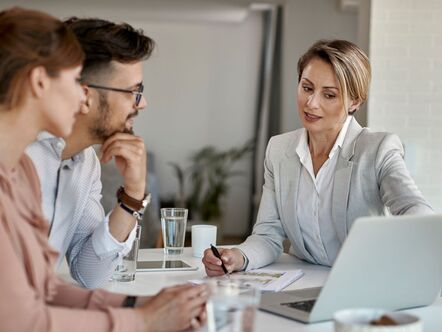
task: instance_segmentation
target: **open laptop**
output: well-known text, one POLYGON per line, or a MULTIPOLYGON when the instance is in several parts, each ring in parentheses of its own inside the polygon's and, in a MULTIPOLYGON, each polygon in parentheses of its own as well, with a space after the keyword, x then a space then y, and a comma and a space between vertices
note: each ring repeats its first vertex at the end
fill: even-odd
POLYGON ((262 295, 260 309, 289 318, 309 323, 332 319, 333 314, 340 309, 355 307, 376 307, 393 310, 429 305, 434 302, 442 286, 442 215, 426 216, 376 217, 361 218, 356 220, 341 250, 325 284, 322 288, 313 288, 262 295))

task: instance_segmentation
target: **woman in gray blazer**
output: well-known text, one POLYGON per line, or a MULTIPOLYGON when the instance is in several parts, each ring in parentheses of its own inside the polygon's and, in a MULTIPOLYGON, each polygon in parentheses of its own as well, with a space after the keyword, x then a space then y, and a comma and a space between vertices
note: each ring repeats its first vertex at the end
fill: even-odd
MULTIPOLYGON (((315 43, 298 61, 297 107, 304 128, 270 138, 267 148, 265 162, 265 181, 259 211, 252 235, 237 248, 220 250, 224 264, 229 271, 258 268, 274 262, 283 251, 282 240, 289 238, 291 245, 290 252, 300 258, 312 263, 331 266, 335 260, 352 224, 358 217, 390 213, 394 215, 413 214, 426 214, 434 212, 429 204, 422 196, 406 168, 403 158, 403 148, 398 137, 392 134, 372 131, 359 125, 352 115, 366 100, 371 76, 369 60, 362 50, 351 42, 340 40, 322 40, 315 43)), ((221 262, 207 249, 203 259, 207 274, 211 276, 222 275, 221 262)))

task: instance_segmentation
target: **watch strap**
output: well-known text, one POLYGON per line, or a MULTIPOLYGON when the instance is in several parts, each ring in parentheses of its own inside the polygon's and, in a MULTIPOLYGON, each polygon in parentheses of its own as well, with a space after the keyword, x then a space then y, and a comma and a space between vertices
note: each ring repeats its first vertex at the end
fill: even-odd
POLYGON ((120 202, 119 205, 121 208, 130 214, 134 217, 135 217, 137 221, 141 221, 143 216, 143 213, 141 213, 132 209, 126 205, 122 202, 120 202))
POLYGON ((135 307, 136 302, 137 298, 136 296, 127 296, 123 302, 122 307, 131 308, 135 307))
POLYGON ((122 186, 118 189, 117 194, 118 203, 119 202, 123 203, 128 207, 129 207, 134 210, 143 213, 145 209, 150 202, 150 194, 145 194, 143 199, 141 200, 136 199, 132 197, 126 193, 123 186, 122 186))

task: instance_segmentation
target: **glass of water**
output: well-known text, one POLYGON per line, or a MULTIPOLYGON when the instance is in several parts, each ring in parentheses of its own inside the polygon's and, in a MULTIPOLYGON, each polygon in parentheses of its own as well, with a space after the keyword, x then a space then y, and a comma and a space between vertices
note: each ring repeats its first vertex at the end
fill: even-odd
POLYGON ((116 281, 120 281, 127 282, 135 280, 136 268, 137 261, 140 242, 141 232, 141 226, 137 224, 136 229, 135 238, 130 251, 125 255, 124 255, 120 264, 118 264, 112 276, 112 280, 116 281))
POLYGON ((164 245, 164 250, 165 254, 170 255, 177 255, 182 254, 184 246, 187 218, 188 214, 188 210, 183 208, 161 208, 161 220, 162 230, 164 245))
POLYGON ((231 280, 227 278, 213 278, 208 281, 210 293, 210 297, 207 303, 208 328, 208 332, 253 332, 254 328, 254 322, 257 308, 259 304, 261 295, 260 290, 240 280, 231 280))

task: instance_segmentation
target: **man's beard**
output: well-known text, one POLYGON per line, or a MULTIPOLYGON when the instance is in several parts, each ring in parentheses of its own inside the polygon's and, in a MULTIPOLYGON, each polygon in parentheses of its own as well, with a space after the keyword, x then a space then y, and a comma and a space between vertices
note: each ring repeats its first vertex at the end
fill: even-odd
MULTIPOLYGON (((113 113, 109 110, 109 104, 107 101, 106 94, 99 92, 99 104, 98 109, 99 113, 99 117, 96 122, 90 129, 90 132, 93 137, 103 142, 113 135, 117 133, 121 133, 134 134, 133 128, 126 129, 125 122, 121 128, 111 128, 109 125, 113 113)), ((138 113, 138 111, 136 111, 127 117, 126 122, 130 117, 135 117, 138 113)))

